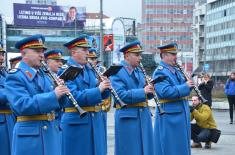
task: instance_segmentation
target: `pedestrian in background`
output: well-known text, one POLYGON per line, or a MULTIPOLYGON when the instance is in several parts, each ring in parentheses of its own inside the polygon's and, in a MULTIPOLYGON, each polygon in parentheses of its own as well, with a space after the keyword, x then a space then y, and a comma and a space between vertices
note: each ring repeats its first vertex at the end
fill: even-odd
POLYGON ((225 87, 225 91, 224 91, 228 99, 229 105, 230 122, 230 124, 233 124, 233 111, 235 104, 235 72, 232 72, 226 83, 225 87))
POLYGON ((199 84, 198 88, 200 91, 202 95, 208 102, 206 103, 211 109, 212 103, 212 91, 214 83, 211 78, 209 74, 204 74, 202 78, 202 82, 199 84))

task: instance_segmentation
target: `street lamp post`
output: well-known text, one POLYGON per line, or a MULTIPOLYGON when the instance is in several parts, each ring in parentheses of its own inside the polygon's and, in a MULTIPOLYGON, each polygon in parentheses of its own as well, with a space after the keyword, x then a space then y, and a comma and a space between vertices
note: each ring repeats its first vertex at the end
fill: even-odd
POLYGON ((104 57, 103 42, 103 0, 100 0, 100 59, 103 66, 104 63, 104 57))

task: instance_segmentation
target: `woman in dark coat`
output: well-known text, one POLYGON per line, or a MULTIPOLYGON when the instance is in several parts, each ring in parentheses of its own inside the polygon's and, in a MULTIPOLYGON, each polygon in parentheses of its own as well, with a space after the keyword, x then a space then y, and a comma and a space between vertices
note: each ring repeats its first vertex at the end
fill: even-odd
POLYGON ((209 74, 204 74, 202 79, 202 83, 199 84, 198 88, 200 91, 202 95, 208 102, 206 103, 210 108, 212 105, 212 91, 214 83, 211 78, 209 74))

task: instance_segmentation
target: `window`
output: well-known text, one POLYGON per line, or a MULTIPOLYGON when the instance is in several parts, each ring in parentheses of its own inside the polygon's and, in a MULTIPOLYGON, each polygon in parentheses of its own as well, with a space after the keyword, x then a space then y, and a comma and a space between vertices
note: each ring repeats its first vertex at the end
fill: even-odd
POLYGON ((224 10, 224 18, 226 15, 226 10, 224 10))

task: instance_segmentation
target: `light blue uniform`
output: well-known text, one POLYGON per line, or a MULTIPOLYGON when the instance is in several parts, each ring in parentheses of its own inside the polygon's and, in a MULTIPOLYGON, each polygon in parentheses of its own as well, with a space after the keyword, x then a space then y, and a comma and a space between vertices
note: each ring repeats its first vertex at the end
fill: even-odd
POLYGON ((190 144, 190 139, 191 135, 190 130, 190 114, 189 110, 188 101, 182 98, 190 95, 190 89, 187 84, 181 72, 177 68, 169 66, 169 65, 161 61, 160 64, 153 74, 153 79, 157 78, 161 76, 165 77, 165 79, 155 85, 155 89, 160 100, 165 99, 169 101, 169 102, 161 104, 161 108, 167 113, 159 116, 158 109, 156 109, 155 119, 154 134, 155 145, 156 151, 156 155, 191 155, 190 144))
POLYGON ((1 109, 2 111, 2 112, 6 110, 10 110, 7 99, 5 93, 4 85, 5 81, 5 76, 6 78, 7 73, 5 69, 1 69, 3 70, 0 70, 0 145, 0 154, 5 155, 10 155, 11 153, 12 135, 13 129, 15 122, 15 118, 13 114, 7 114, 1 113, 1 109))
MULTIPOLYGON (((103 119, 103 112, 87 112, 87 115, 82 118, 81 119, 78 112, 65 112, 62 117, 61 121, 63 146, 63 155, 106 155, 105 143, 106 145, 105 132, 105 127, 103 119)), ((93 71, 89 66, 85 65, 82 73, 78 75, 74 81, 68 81, 67 85, 76 100, 81 107, 87 107, 96 106, 100 104, 102 100, 108 98, 110 94, 106 89, 101 95, 99 88, 97 86, 98 81, 93 71)), ((82 66, 76 62, 71 58, 67 61, 68 65, 74 65, 80 67, 82 66)), ((65 107, 74 107, 71 103, 67 103, 65 107)))
MULTIPOLYGON (((148 107, 127 107, 129 108, 124 108, 116 110, 115 115, 115 155, 154 155, 153 140, 153 131, 150 111, 148 107)), ((121 64, 123 67, 118 73, 110 78, 112 83, 113 88, 115 89, 118 95, 124 103, 129 105, 142 102, 146 102, 146 96, 144 90, 145 83, 144 76, 143 72, 138 68, 133 68, 128 64, 124 61, 122 61, 121 64)))
MULTIPOLYGON (((59 109, 61 104, 58 101, 55 93, 53 90, 53 85, 51 81, 47 75, 40 69, 41 78, 36 74, 36 70, 34 70, 25 63, 24 62, 20 62, 18 69, 8 74, 6 81, 6 94, 12 108, 16 116, 25 116, 46 114, 59 109)), ((40 120, 38 121, 28 121, 16 122, 13 133, 13 140, 12 155, 61 155, 61 145, 59 133, 58 121, 53 120, 53 121, 40 120)), ((61 100, 64 98, 62 96, 61 100)))

